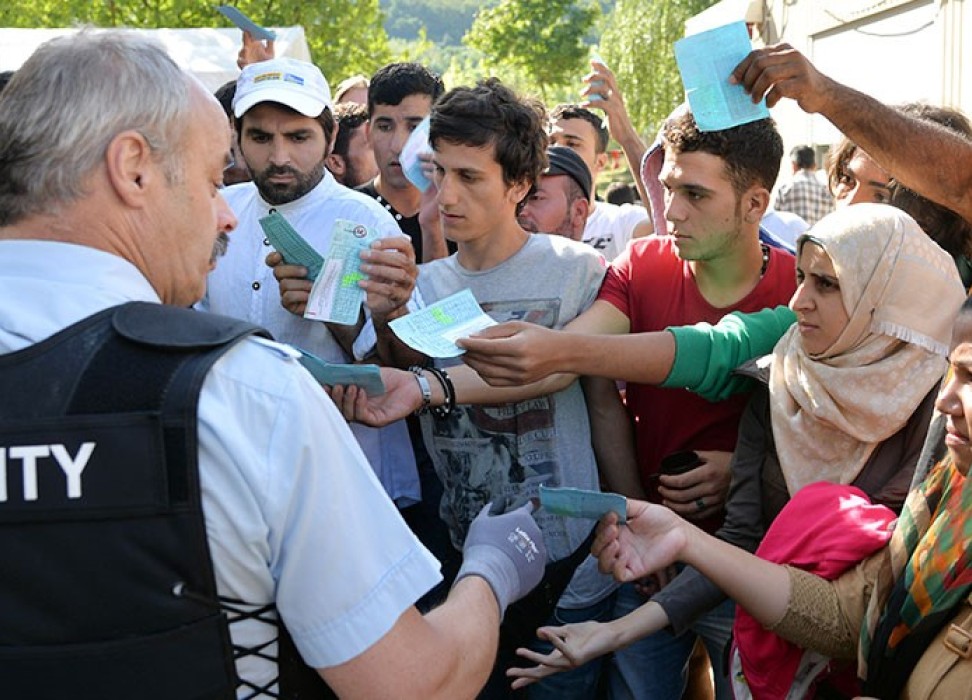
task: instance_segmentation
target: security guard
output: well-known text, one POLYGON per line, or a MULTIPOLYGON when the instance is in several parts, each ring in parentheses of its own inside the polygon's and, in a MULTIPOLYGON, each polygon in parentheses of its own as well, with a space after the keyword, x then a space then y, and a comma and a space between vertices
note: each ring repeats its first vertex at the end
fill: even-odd
POLYGON ((229 151, 229 129, 218 104, 151 41, 126 32, 83 32, 46 43, 26 62, 0 96, 0 333, 0 613, 0 687, 5 697, 63 698, 297 697, 276 681, 289 635, 298 654, 341 697, 468 697, 475 694, 492 665, 501 613, 539 580, 546 553, 528 507, 498 516, 482 513, 467 539, 463 569, 445 604, 423 617, 411 604, 439 580, 438 565, 403 524, 331 402, 297 362, 295 350, 256 336, 252 327, 184 310, 201 296, 216 244, 236 223, 218 190, 229 151))

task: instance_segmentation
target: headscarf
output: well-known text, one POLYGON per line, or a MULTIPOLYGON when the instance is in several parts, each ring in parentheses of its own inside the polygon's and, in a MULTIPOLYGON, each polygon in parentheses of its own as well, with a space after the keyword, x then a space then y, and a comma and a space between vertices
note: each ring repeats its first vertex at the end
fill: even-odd
POLYGON ((791 497, 807 484, 822 480, 844 484, 853 483, 877 445, 899 431, 944 373, 952 323, 964 299, 964 291, 951 257, 927 236, 908 214, 887 205, 859 204, 828 215, 797 241, 799 248, 811 243, 820 245, 833 262, 848 323, 834 343, 818 356, 806 352, 795 324, 774 348, 770 377, 771 422, 781 468, 791 497))
POLYGON ((866 694, 879 693, 881 697, 896 696, 907 679, 918 657, 938 631, 951 617, 955 608, 972 589, 972 480, 963 475, 947 456, 908 497, 889 544, 890 555, 877 577, 864 619, 859 648, 858 675, 867 680, 866 694))

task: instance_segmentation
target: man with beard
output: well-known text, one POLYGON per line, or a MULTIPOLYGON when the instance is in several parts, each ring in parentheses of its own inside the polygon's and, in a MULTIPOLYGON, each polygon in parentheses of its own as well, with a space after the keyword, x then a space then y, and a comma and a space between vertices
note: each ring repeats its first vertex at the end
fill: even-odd
POLYGON ((550 146, 547 150, 548 166, 540 177, 535 190, 527 199, 518 216, 518 222, 525 230, 563 236, 579 242, 582 238, 591 205, 592 178, 589 169, 581 157, 572 149, 561 146, 550 146))
MULTIPOLYGON (((336 131, 329 87, 320 70, 310 63, 284 57, 246 65, 239 78, 233 105, 240 148, 254 181, 225 188, 223 194, 239 222, 228 252, 209 277, 206 298, 199 304, 202 309, 250 321, 269 330, 277 340, 302 348, 329 362, 347 362, 369 348, 353 347, 360 327, 312 321, 290 312, 283 305, 293 288, 280 288, 265 260, 273 250, 258 221, 276 211, 322 255, 327 254, 336 220, 349 220, 375 231, 380 238, 403 238, 393 218, 372 199, 338 184, 324 166, 336 131)), ((415 465, 404 421, 380 430, 353 425, 353 432, 390 497, 401 507, 416 502, 420 496, 415 465)), ((305 296, 311 285, 307 279, 290 281, 305 296)))

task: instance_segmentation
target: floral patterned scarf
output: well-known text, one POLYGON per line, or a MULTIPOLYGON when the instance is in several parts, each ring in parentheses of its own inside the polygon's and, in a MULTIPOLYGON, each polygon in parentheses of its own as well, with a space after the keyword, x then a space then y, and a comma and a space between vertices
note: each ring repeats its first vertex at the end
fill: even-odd
POLYGON ((972 589, 972 480, 960 473, 948 457, 931 471, 923 483, 909 495, 889 544, 890 556, 887 564, 880 572, 869 603, 861 633, 859 656, 859 675, 866 679, 908 677, 914 661, 902 662, 898 653, 912 643, 917 649, 905 655, 913 658, 951 617, 951 612, 972 589))

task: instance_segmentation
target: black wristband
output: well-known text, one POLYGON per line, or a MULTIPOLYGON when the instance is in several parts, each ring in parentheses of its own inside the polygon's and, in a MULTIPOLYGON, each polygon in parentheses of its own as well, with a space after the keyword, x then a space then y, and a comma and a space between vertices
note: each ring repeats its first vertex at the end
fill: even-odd
POLYGON ((430 411, 435 418, 443 418, 451 414, 455 407, 456 403, 456 395, 454 386, 446 371, 442 369, 431 366, 426 368, 436 377, 442 388, 445 398, 445 403, 440 406, 431 407, 430 411))

